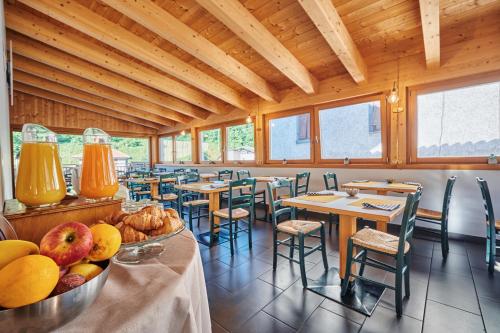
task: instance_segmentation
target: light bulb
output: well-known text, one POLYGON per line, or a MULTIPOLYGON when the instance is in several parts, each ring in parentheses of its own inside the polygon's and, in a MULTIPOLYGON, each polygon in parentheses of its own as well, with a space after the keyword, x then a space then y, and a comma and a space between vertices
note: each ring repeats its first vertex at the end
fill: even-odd
POLYGON ((399 100, 399 98, 398 91, 396 87, 396 83, 395 81, 392 89, 390 93, 387 97, 387 102, 390 104, 396 104, 399 100))
POLYGON ((180 134, 184 136, 186 133, 185 129, 184 131, 183 129, 180 134))
POLYGON ((252 119, 250 115, 248 115, 246 119, 246 123, 248 124, 252 123, 252 119))

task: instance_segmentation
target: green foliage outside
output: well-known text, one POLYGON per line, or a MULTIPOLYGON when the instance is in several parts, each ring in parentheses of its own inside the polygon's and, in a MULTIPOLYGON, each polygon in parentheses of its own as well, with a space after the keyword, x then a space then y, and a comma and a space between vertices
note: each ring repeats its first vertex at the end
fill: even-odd
POLYGON ((202 132, 201 136, 203 151, 202 161, 219 161, 222 159, 221 152, 221 129, 220 128, 216 129, 208 130, 202 132))
POLYGON ((175 140, 176 154, 176 161, 183 161, 183 162, 192 160, 191 143, 191 135, 192 134, 188 133, 184 135, 180 135, 176 136, 175 140))
POLYGON ((229 150, 236 150, 240 149, 245 148, 252 150, 254 150, 254 127, 253 123, 249 123, 251 124, 246 124, 228 127, 227 130, 227 144, 229 150))

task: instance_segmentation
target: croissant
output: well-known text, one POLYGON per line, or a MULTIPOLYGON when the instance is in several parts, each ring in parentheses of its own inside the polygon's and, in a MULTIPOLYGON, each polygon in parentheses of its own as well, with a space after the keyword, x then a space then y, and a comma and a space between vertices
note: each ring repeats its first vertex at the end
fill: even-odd
POLYGON ((125 243, 138 242, 143 241, 148 239, 148 236, 142 232, 134 229, 134 228, 128 225, 123 225, 123 226, 120 230, 122 237, 123 242, 125 243))
POLYGON ((151 215, 146 213, 142 214, 135 214, 127 216, 123 221, 125 224, 130 226, 137 230, 142 231, 146 231, 159 228, 163 225, 163 221, 160 217, 151 215))
POLYGON ((147 206, 143 208, 142 208, 140 212, 142 213, 146 213, 162 219, 166 216, 165 215, 164 211, 160 208, 156 206, 147 206))
POLYGON ((151 236, 155 236, 172 233, 178 230, 182 227, 182 222, 177 218, 171 218, 167 215, 163 220, 163 226, 157 229, 153 230, 151 230, 150 234, 151 236))
MULTIPOLYGON (((165 216, 169 217, 171 219, 175 219, 179 220, 180 218, 178 212, 174 209, 170 208, 166 208, 164 212, 165 216)), ((161 218, 164 219, 164 218, 165 217, 161 218)))

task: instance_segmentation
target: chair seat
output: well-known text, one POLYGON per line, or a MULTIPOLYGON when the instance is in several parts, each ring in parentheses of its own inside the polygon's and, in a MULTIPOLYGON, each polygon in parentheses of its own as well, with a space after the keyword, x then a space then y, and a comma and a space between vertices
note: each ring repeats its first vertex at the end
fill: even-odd
MULTIPOLYGON (((232 219, 240 219, 249 216, 249 212, 246 210, 241 208, 237 208, 232 210, 232 219)), ((229 210, 228 208, 224 208, 213 212, 214 215, 223 218, 229 218, 229 210)))
MULTIPOLYGON (((255 191, 255 195, 260 195, 264 194, 265 196, 265 189, 261 189, 263 190, 257 190, 255 191)), ((242 190, 242 193, 245 194, 250 194, 250 191, 248 191, 242 190)))
POLYGON ((419 208, 417 210, 417 217, 435 220, 441 220, 442 216, 442 213, 438 211, 431 210, 427 209, 419 208))
POLYGON ((201 199, 197 200, 194 200, 183 202, 183 206, 187 207, 192 206, 198 206, 207 205, 209 204, 209 200, 201 199))
POLYGON ((299 233, 306 234, 320 229, 322 227, 320 222, 301 220, 289 220, 279 223, 277 226, 278 231, 286 233, 292 235, 298 235, 299 233))
MULTIPOLYGON (((357 232, 351 237, 355 245, 393 255, 398 253, 399 237, 383 232, 366 227, 361 230, 357 232)), ((410 250, 410 245, 406 240, 405 242, 404 252, 406 253, 410 250)))
POLYGON ((176 194, 172 193, 166 193, 168 194, 163 194, 163 198, 162 199, 161 195, 157 195, 153 196, 153 199, 158 200, 168 201, 172 201, 177 200, 178 196, 176 194))
POLYGON ((134 194, 142 195, 151 194, 151 191, 149 190, 145 190, 143 191, 134 191, 134 194))

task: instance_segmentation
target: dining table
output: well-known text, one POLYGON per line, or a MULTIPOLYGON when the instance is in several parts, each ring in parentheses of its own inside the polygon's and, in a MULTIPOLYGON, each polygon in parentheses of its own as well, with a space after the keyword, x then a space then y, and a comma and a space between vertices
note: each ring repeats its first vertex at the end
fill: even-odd
MULTIPOLYGON (((149 184, 151 188, 151 198, 159 197, 159 189, 160 177, 151 177, 147 178, 128 178, 123 180, 123 182, 127 183, 142 184, 149 184)), ((163 183, 173 183, 177 182, 177 178, 163 178, 161 181, 163 183)))
POLYGON ((419 185, 416 183, 398 182, 376 181, 365 180, 357 181, 356 180, 341 185, 342 188, 356 188, 360 190, 365 190, 376 191, 377 194, 382 195, 386 195, 390 192, 403 193, 413 193, 417 190, 419 185))
POLYGON ((218 178, 218 174, 216 173, 210 172, 208 173, 201 173, 199 174, 199 178, 204 182, 208 182, 212 179, 214 178, 218 178))
POLYGON ((345 274, 347 258, 347 247, 348 239, 357 232, 357 219, 361 218, 377 222, 377 226, 382 224, 386 225, 397 218, 404 210, 406 198, 404 197, 359 193, 353 197, 344 192, 334 191, 321 191, 311 195, 305 195, 281 200, 283 205, 323 213, 331 213, 339 215, 339 267, 330 269, 322 278, 310 284, 309 289, 333 300, 349 306, 362 313, 370 314, 378 302, 385 288, 362 280, 347 298, 340 295, 340 284, 345 274), (364 207, 364 203, 375 205, 396 205, 395 209, 390 211, 364 207))

